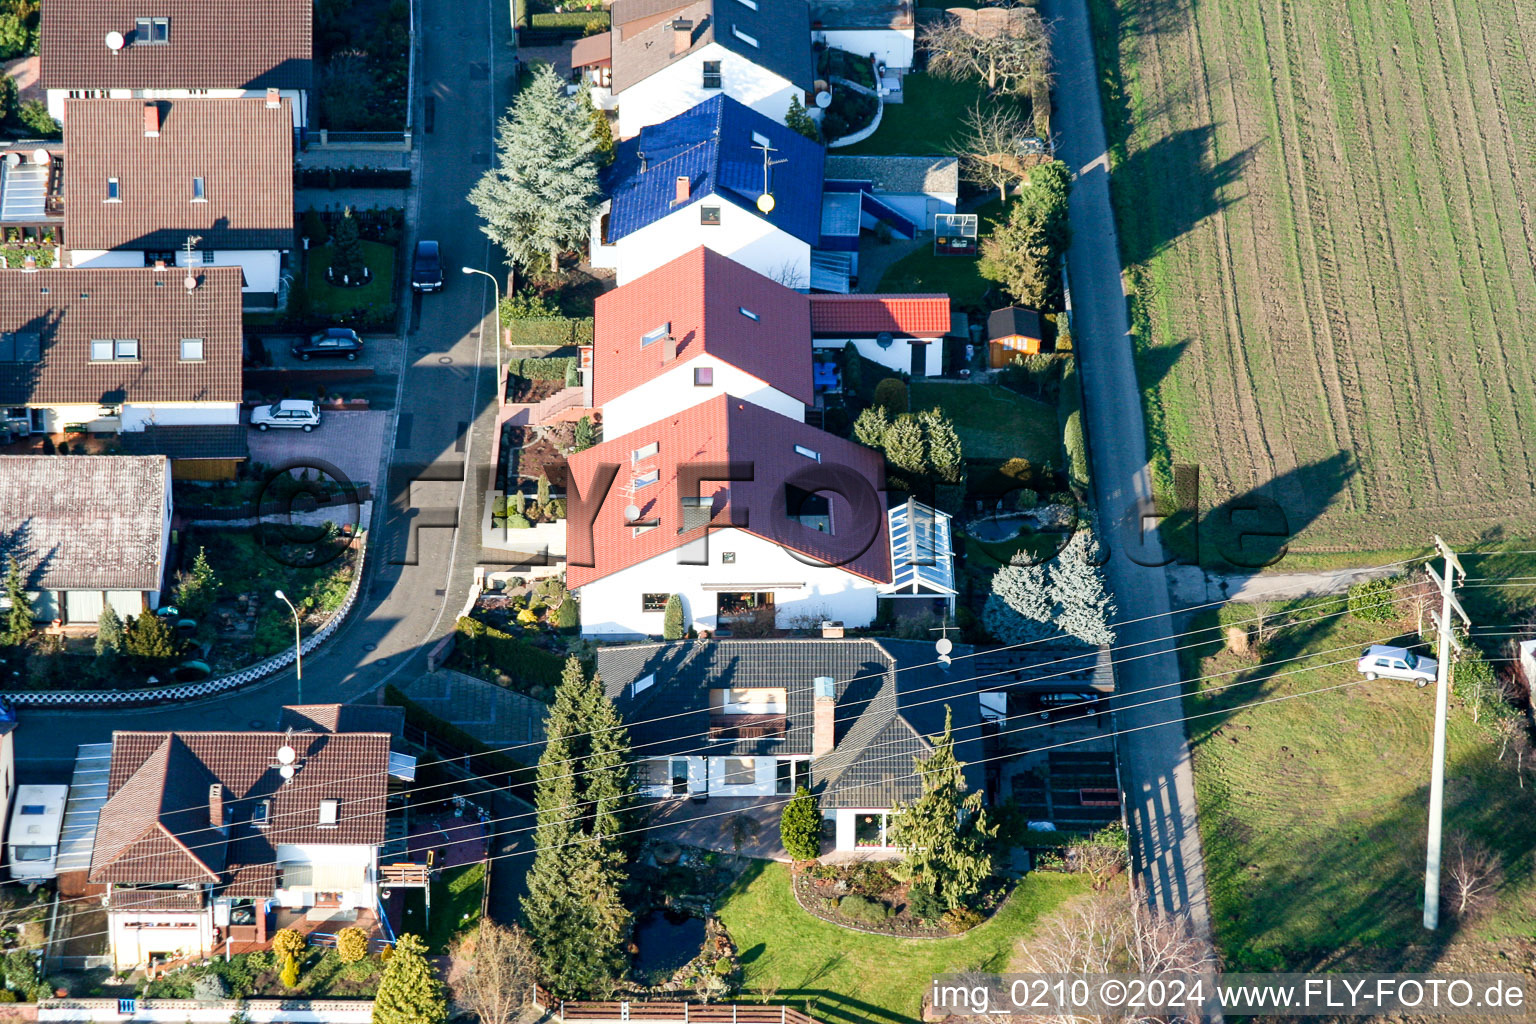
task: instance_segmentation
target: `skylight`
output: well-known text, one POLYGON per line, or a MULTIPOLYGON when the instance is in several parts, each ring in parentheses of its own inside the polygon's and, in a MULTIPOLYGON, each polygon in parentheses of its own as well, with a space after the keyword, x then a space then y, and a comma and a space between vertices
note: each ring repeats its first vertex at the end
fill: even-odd
POLYGON ((107 187, 106 202, 121 202, 119 178, 114 177, 109 177, 107 180, 107 187))
POLYGON ((817 462, 821 462, 821 453, 804 445, 796 444, 793 448, 797 454, 812 459, 817 462))
POLYGON ((334 827, 338 825, 339 817, 339 799, 321 799, 319 806, 319 814, 318 825, 334 827))
POLYGON ((670 322, 668 322, 656 327, 642 335, 641 340, 641 348, 646 347, 669 336, 670 334, 670 322))
POLYGON ((639 462, 656 455, 659 450, 659 444, 656 442, 651 442, 632 451, 632 462, 639 462))
POLYGON ((754 0, 738 0, 742 5, 752 10, 758 10, 758 3, 754 0))
POLYGON ((192 179, 192 202, 206 202, 205 185, 205 179, 199 176, 192 179))
POLYGON ((655 673, 650 673, 634 681, 631 686, 631 696, 637 695, 647 689, 655 683, 655 673))
POLYGON ((758 39, 742 31, 740 28, 733 26, 732 31, 734 36, 750 46, 755 48, 759 47, 758 39))
POLYGON ((760 321, 760 315, 744 306, 739 308, 739 312, 746 317, 754 321, 760 321))

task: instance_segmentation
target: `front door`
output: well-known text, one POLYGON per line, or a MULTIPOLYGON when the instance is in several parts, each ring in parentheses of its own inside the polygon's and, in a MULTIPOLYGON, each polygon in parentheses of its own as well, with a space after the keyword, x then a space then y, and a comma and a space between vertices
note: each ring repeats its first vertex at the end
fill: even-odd
POLYGON ((910 373, 913 378, 927 376, 926 365, 927 342, 911 341, 909 345, 910 353, 910 373))
POLYGON ((689 786, 689 766, 687 758, 675 758, 670 761, 670 771, 672 792, 673 796, 682 796, 687 794, 689 786))

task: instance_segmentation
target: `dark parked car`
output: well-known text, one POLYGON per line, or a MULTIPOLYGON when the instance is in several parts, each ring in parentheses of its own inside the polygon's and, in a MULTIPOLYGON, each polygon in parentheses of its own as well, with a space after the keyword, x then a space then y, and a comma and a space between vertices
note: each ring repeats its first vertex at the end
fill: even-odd
POLYGON ((354 361, 363 350, 363 343, 355 331, 349 328, 329 328, 295 341, 292 345, 292 354, 302 361, 307 361, 313 357, 342 357, 354 361))
POLYGON ((413 260, 411 282, 412 289, 419 292, 433 292, 441 290, 444 284, 439 245, 436 241, 423 240, 417 243, 413 260))
POLYGON ((253 368, 267 366, 268 358, 263 339, 254 335, 245 335, 243 341, 242 364, 243 368, 253 368))

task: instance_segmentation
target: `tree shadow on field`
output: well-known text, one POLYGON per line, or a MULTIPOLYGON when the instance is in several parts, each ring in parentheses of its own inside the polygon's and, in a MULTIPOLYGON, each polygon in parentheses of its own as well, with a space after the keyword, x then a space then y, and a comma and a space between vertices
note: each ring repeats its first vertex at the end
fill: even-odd
POLYGON ((1215 142, 1215 125, 1173 131, 1147 147, 1128 154, 1117 171, 1117 178, 1130 184, 1142 198, 1132 210, 1122 209, 1121 243, 1126 263, 1140 263, 1155 256, 1207 218, 1236 201, 1223 193, 1239 180, 1257 145, 1251 146, 1213 164, 1209 161, 1215 142))

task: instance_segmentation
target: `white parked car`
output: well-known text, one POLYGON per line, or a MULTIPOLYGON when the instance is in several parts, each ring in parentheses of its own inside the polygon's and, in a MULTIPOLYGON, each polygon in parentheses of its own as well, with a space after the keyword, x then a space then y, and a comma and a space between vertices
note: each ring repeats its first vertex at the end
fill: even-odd
POLYGON ((1374 645, 1366 649, 1358 663, 1358 669, 1367 679, 1372 680, 1382 677, 1412 681, 1421 687, 1437 680, 1437 664, 1434 659, 1416 655, 1401 647, 1381 645, 1374 645))
POLYGON ((252 411, 250 424, 263 431, 273 428, 299 428, 308 433, 321 424, 321 414, 315 402, 311 400, 287 399, 272 405, 261 406, 252 411))

